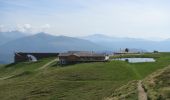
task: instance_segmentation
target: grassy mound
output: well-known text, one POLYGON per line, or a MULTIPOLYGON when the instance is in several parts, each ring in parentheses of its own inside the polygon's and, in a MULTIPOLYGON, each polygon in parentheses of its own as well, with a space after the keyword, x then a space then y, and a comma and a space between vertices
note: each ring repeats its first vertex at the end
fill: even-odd
POLYGON ((148 98, 152 100, 169 100, 170 98, 170 66, 161 70, 159 70, 152 74, 144 80, 144 84, 146 91, 147 89, 148 94, 148 98))

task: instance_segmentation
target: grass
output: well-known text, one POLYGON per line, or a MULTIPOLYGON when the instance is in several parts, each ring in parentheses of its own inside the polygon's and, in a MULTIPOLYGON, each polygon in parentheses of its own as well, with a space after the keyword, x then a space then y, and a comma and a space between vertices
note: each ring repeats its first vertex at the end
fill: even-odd
POLYGON ((138 93, 137 88, 137 82, 139 81, 133 80, 135 81, 131 81, 124 85, 116 89, 111 96, 105 99, 106 100, 138 100, 138 95, 137 91, 138 93))
POLYGON ((147 53, 143 54, 130 54, 118 55, 112 56, 111 59, 116 58, 158 58, 164 53, 147 53))
POLYGON ((165 68, 165 69, 157 71, 153 74, 149 75, 144 81, 145 82, 143 82, 146 89, 148 93, 148 97, 152 100, 169 100, 170 98, 170 66, 168 67, 165 68))
MULTIPOLYGON (((65 66, 63 67, 53 64, 47 68, 42 70, 34 71, 51 60, 53 58, 44 59, 35 63, 29 63, 27 62, 10 65, 0 67, 0 77, 2 77, 15 74, 15 76, 5 80, 0 80, 0 98, 4 100, 14 100, 14 99, 18 100, 22 99, 37 100, 41 99, 42 100, 100 100, 110 96, 120 87, 131 81, 136 80, 142 79, 157 70, 165 67, 170 64, 170 53, 162 53, 158 54, 146 54, 142 57, 152 57, 156 59, 156 62, 148 63, 139 63, 131 64, 126 62, 120 61, 101 62, 97 63, 85 63, 65 66)), ((121 90, 122 91, 125 89, 121 90)))
POLYGON ((152 56, 153 55, 153 59, 154 57, 156 60, 156 62, 145 63, 141 63, 129 64, 134 68, 136 68, 134 69, 138 72, 136 73, 139 73, 141 77, 140 76, 141 79, 145 78, 145 77, 158 69, 160 69, 166 67, 170 64, 170 53, 161 53, 161 54, 148 54, 148 56, 152 57, 152 56))
POLYGON ((42 60, 41 60, 37 62, 28 62, 14 63, 4 66, 0 66, 0 79, 2 77, 14 75, 25 72, 26 71, 35 71, 33 70, 37 69, 42 66, 48 62, 52 59, 54 58, 47 58, 42 60))

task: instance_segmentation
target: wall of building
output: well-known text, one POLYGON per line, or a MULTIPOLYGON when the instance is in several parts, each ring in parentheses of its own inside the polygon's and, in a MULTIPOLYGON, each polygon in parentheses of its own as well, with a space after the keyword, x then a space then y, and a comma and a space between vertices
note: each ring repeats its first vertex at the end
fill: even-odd
POLYGON ((72 55, 68 56, 61 56, 59 57, 60 63, 61 64, 68 64, 72 63, 85 62, 103 62, 108 60, 109 58, 109 56, 86 56, 80 57, 72 55))
POLYGON ((33 56, 38 60, 43 58, 54 57, 58 57, 59 53, 23 53, 19 52, 19 53, 16 52, 14 56, 14 62, 17 63, 15 62, 20 62, 29 61, 28 55, 32 55, 33 56))

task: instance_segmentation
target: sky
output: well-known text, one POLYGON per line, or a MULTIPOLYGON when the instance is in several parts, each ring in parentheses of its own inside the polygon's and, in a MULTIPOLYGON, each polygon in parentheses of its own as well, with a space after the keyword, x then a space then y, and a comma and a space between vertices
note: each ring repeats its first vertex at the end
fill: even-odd
POLYGON ((153 40, 157 40, 166 39, 170 38, 170 0, 0 0, 0 31, 11 31, 16 30, 28 33, 46 32, 55 35, 64 35, 78 37, 90 35, 95 34, 102 34, 107 35, 113 37, 123 37, 140 38, 153 40))

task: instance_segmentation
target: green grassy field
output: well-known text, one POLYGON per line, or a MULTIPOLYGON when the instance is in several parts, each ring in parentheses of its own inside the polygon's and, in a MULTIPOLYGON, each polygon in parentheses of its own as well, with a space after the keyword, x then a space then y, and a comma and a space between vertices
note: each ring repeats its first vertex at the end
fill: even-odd
POLYGON ((29 63, 27 62, 9 65, 0 67, 0 78, 13 75, 14 76, 4 80, 0 80, 0 98, 3 100, 19 100, 23 99, 36 100, 42 99, 40 100, 101 100, 112 95, 116 89, 126 84, 131 81, 135 80, 139 80, 144 78, 153 72, 157 70, 165 67, 170 64, 170 53, 161 53, 159 54, 150 54, 140 55, 137 57, 154 57, 156 60, 156 62, 148 63, 141 63, 131 64, 126 62, 120 61, 115 61, 95 63, 89 63, 70 65, 61 67, 61 66, 55 64, 51 64, 48 68, 40 70, 36 70, 51 60, 53 58, 45 59, 41 60, 35 63, 29 63))

